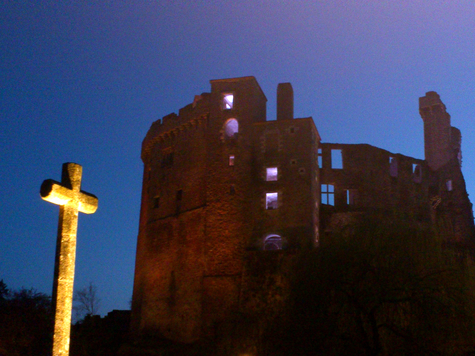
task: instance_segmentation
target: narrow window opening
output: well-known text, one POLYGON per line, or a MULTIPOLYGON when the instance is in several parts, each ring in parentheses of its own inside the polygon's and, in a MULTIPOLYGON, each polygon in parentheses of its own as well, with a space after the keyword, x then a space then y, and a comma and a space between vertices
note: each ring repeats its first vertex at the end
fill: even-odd
POLYGON ((295 133, 295 128, 294 127, 290 127, 289 130, 289 131, 291 134, 295 133))
POLYGON ((447 191, 452 191, 453 189, 452 180, 448 180, 447 179, 446 184, 447 191))
POLYGON ((324 204, 334 206, 334 185, 330 184, 322 184, 321 187, 321 203, 324 204))
POLYGON ((278 194, 277 192, 273 192, 271 193, 266 193, 266 209, 268 210, 272 210, 277 209, 278 205, 278 194))
POLYGON ((179 189, 181 190, 177 190, 176 195, 176 199, 177 201, 181 201, 182 200, 183 190, 179 189))
POLYGON ((267 237, 266 237, 264 241, 264 244, 263 249, 266 251, 281 250, 282 248, 282 240, 281 236, 277 235, 271 235, 267 237))
POLYGON ((291 165, 296 165, 297 164, 297 160, 296 159, 292 159, 290 162, 291 165))
POLYGON ((153 207, 154 209, 159 208, 160 204, 160 196, 155 196, 153 199, 153 207))
POLYGON ((300 175, 305 174, 306 171, 305 168, 301 167, 300 169, 299 167, 299 174, 302 174, 300 175))
POLYGON ((413 178, 414 182, 419 183, 423 182, 422 181, 422 172, 421 165, 419 164, 415 164, 415 162, 412 166, 413 174, 413 178))
POLYGON ((397 177, 398 173, 398 163, 396 158, 394 157, 389 157, 389 168, 390 176, 393 177, 397 177))
POLYGON ((278 177, 278 168, 276 167, 269 167, 267 168, 266 169, 266 181, 277 181, 278 177))
POLYGON ((174 158, 174 153, 172 152, 166 152, 163 156, 162 158, 161 165, 162 168, 166 167, 170 167, 173 166, 174 158))
POLYGON ((229 155, 229 157, 228 162, 229 166, 234 166, 235 160, 235 156, 233 155, 229 155))
POLYGON ((318 148, 318 164, 319 168, 322 168, 323 166, 323 159, 322 148, 318 148))
POLYGON ((230 195, 234 195, 235 193, 235 186, 233 183, 230 187, 230 195))
POLYGON ((357 204, 357 200, 358 192, 356 189, 349 189, 347 190, 346 191, 346 204, 349 206, 353 206, 357 204))
POLYGON ((223 105, 224 109, 232 109, 233 107, 234 95, 232 94, 224 94, 223 97, 223 105))
POLYGON ((226 138, 234 138, 237 133, 238 133, 239 127, 238 121, 236 119, 232 118, 232 119, 227 120, 224 127, 224 133, 226 138))
POLYGON ((343 169, 343 163, 342 154, 342 150, 340 149, 332 149, 331 151, 331 155, 332 169, 343 169))

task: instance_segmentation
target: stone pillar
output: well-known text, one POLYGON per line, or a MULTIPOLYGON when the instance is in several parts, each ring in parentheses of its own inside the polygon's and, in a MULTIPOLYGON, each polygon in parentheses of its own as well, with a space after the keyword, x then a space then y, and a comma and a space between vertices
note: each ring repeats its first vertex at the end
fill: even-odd
POLYGON ((294 111, 294 104, 293 89, 291 83, 279 83, 277 90, 277 120, 289 119, 293 119, 294 111))

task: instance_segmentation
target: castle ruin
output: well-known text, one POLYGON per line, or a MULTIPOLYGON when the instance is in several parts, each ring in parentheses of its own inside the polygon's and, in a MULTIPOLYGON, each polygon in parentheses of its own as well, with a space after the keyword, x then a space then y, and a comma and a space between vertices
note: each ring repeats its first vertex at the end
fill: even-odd
POLYGON ((312 118, 293 118, 293 89, 289 82, 279 84, 277 90, 277 120, 266 121, 266 97, 254 77, 211 80, 211 92, 197 95, 192 103, 152 124, 143 142, 142 155, 144 166, 142 197, 132 309, 132 329, 135 336, 155 335, 178 342, 189 343, 214 337, 239 315, 264 315, 278 309, 285 299, 281 291, 286 286, 280 274, 286 267, 286 255, 304 249, 318 248, 319 244, 331 231, 366 211, 399 211, 424 223, 433 224, 442 221, 452 229, 454 241, 463 244, 474 239, 473 214, 461 169, 461 132, 451 126, 450 117, 437 93, 431 92, 420 98, 419 109, 424 125, 425 160, 394 153, 366 144, 323 143, 312 118))

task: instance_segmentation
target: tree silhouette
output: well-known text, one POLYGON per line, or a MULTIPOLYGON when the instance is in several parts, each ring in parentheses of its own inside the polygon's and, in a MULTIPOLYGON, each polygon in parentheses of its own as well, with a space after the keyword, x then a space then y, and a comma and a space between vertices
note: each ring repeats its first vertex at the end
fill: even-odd
POLYGON ((1 279, 0 284, 0 354, 5 355, 38 356, 50 354, 52 345, 53 318, 51 310, 51 302, 50 297, 33 289, 27 289, 23 288, 17 291, 9 291, 5 283, 1 279))
POLYGON ((295 355, 339 355, 343 354, 360 355, 463 355, 475 350, 475 310, 474 275, 472 266, 464 256, 446 247, 444 236, 403 219, 374 217, 365 219, 356 226, 350 226, 324 240, 318 250, 302 255, 297 264, 292 280, 292 290, 288 309, 267 333, 268 341, 266 345, 269 354, 279 355, 291 353, 295 355))
POLYGON ((99 311, 100 305, 100 300, 97 291, 97 287, 90 281, 89 285, 75 292, 74 301, 76 302, 75 309, 79 317, 83 317, 97 315, 99 311))

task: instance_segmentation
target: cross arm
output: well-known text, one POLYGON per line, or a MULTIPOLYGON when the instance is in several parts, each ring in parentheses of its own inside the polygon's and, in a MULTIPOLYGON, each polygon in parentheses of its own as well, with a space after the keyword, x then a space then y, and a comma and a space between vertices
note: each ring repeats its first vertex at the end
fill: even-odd
POLYGON ((94 213, 97 209, 98 205, 98 198, 94 195, 86 192, 80 191, 75 197, 75 193, 70 189, 61 185, 62 184, 51 179, 48 179, 43 182, 40 189, 40 194, 42 199, 58 205, 64 205, 68 203, 73 200, 77 200, 78 210, 83 213, 90 214, 94 213))
POLYGON ((64 205, 73 199, 72 190, 63 186, 58 182, 51 179, 46 179, 42 184, 40 190, 40 194, 42 199, 50 202, 57 205, 64 205))
POLYGON ((79 204, 78 208, 80 212, 88 214, 92 214, 93 213, 97 210, 98 206, 98 199, 95 195, 81 191, 79 195, 79 204))

